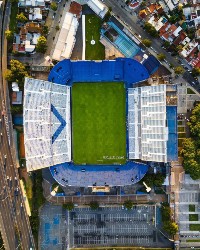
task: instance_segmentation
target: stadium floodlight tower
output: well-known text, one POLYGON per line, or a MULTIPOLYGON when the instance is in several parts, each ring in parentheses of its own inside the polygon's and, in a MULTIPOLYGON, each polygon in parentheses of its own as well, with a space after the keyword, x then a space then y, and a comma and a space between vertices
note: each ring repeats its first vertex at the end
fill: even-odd
MULTIPOLYGON (((143 105, 142 89, 132 92, 135 84, 146 81, 150 76, 147 70, 142 64, 132 59, 122 58, 110 61, 76 61, 64 60, 55 65, 49 75, 48 81, 25 78, 24 119, 25 150, 28 172, 41 168, 49 167, 53 177, 61 186, 71 186, 92 187, 95 192, 105 190, 109 191, 109 186, 120 186, 131 185, 141 180, 148 170, 148 165, 142 161, 151 161, 155 152, 151 152, 150 156, 145 154, 147 149, 140 153, 142 143, 147 143, 140 140, 142 136, 136 128, 142 125, 138 123, 141 115, 139 106, 135 106, 135 101, 139 105, 143 105), (136 159, 144 160, 138 162, 136 159)), ((160 99, 153 98, 151 101, 163 102, 163 108, 159 112, 165 112, 166 104, 165 87, 154 88, 155 95, 162 94, 160 99)), ((164 144, 163 157, 165 161, 167 152, 166 148, 168 136, 163 135, 162 146, 164 144)), ((163 115, 158 123, 165 127, 159 131, 167 133, 165 116, 163 115)), ((153 129, 145 139, 149 141, 155 131, 153 129)), ((149 93, 153 90, 148 86, 143 93, 149 93)), ((151 116, 144 118, 148 123, 151 116)), ((145 128, 141 127, 140 131, 145 131, 145 128)))

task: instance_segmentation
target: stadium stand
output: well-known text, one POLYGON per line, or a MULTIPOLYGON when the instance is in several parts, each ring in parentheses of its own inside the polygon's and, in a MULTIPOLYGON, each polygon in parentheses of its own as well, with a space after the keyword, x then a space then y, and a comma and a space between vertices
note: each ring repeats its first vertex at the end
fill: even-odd
POLYGON ((128 89, 128 115, 129 137, 129 159, 140 159, 146 161, 163 162, 167 162, 167 151, 168 131, 168 127, 166 127, 167 120, 166 115, 166 85, 160 85, 156 86, 148 86, 137 88, 132 89, 128 89))
POLYGON ((124 81, 127 88, 132 86, 136 83, 143 81, 149 78, 149 74, 145 67, 137 61, 133 59, 125 58, 117 58, 116 60, 108 61, 76 61, 64 60, 60 62, 56 65, 54 67, 49 74, 48 81, 54 82, 59 84, 71 86, 74 82, 114 82, 124 81))
POLYGON ((71 142, 70 107, 70 87, 64 86, 41 80, 26 78, 25 81, 24 104, 24 134, 26 153, 26 162, 27 170, 30 171, 51 166, 57 164, 70 161, 71 159, 71 142))
POLYGON ((76 39, 75 37, 79 22, 78 24, 78 22, 77 18, 71 13, 67 12, 62 26, 60 32, 57 43, 56 44, 52 57, 53 60, 57 60, 58 61, 62 60, 66 58, 70 58, 73 49, 75 44, 76 39))
POLYGON ((115 165, 105 166, 97 165, 99 166, 93 165, 86 165, 76 166, 70 163, 65 163, 50 167, 51 174, 58 183, 63 186, 71 185, 72 186, 90 187, 95 186, 105 186, 105 183, 110 186, 121 186, 134 184, 143 178, 147 171, 149 167, 145 164, 128 161, 125 165, 115 165))

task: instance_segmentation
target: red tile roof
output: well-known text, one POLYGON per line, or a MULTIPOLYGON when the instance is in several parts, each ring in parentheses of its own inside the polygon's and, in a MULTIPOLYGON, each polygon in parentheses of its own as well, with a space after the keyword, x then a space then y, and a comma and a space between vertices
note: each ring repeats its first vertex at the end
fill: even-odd
POLYGON ((78 17, 82 16, 81 15, 82 10, 82 6, 78 3, 76 2, 72 2, 70 6, 69 12, 76 15, 78 17))

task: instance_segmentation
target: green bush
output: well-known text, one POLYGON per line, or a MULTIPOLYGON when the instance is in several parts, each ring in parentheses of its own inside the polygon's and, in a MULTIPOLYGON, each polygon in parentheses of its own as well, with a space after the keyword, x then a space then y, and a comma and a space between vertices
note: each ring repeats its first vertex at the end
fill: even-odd
POLYGON ((133 202, 130 200, 126 200, 124 203, 125 208, 128 208, 126 209, 131 210, 133 207, 133 202))
POLYGON ((70 211, 74 209, 74 203, 70 202, 63 204, 63 208, 66 209, 70 211))
POLYGON ((91 201, 90 204, 89 204, 91 209, 93 210, 97 210, 99 207, 99 203, 96 201, 91 201))

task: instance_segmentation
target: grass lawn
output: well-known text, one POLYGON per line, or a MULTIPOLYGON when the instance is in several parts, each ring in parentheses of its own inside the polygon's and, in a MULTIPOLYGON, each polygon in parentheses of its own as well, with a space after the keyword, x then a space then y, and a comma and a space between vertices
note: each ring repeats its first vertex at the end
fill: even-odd
POLYGON ((187 88, 187 94, 196 94, 191 88, 187 88))
POLYGON ((185 241, 187 242, 200 242, 200 239, 189 239, 187 240, 185 241))
POLYGON ((178 147, 182 147, 183 139, 178 139, 178 147))
POLYGON ((100 42, 100 32, 102 21, 100 18, 95 15, 91 14, 90 15, 86 15, 86 50, 85 57, 86 55, 86 60, 101 60, 105 59, 105 48, 100 42), (95 44, 93 45, 91 45, 91 40, 95 40, 95 44))
POLYGON ((125 92, 124 83, 75 83, 72 88, 72 120, 73 148, 73 158, 75 164, 111 164, 115 163, 122 164, 126 162, 126 131, 125 92))
POLYGON ((183 125, 183 121, 178 121, 178 125, 183 125))
POLYGON ((182 132, 180 133, 178 133, 178 138, 186 138, 186 133, 182 132))
POLYGON ((195 205, 191 204, 189 206, 189 212, 195 212, 195 205))
MULTIPOLYGON (((92 249, 94 250, 115 250, 113 249, 120 250, 140 250, 138 249, 145 250, 172 250, 172 248, 150 248, 146 247, 148 248, 142 247, 131 247, 133 246, 125 247, 118 247, 114 246, 116 247, 93 247, 92 249)), ((73 248, 73 250, 92 250, 90 249, 92 248, 73 248)))
POLYGON ((185 127, 178 127, 178 132, 185 132, 185 127))
POLYGON ((13 2, 11 6, 11 11, 10 20, 9 29, 14 32, 16 32, 17 27, 17 23, 16 16, 18 13, 18 4, 17 2, 13 2))
POLYGON ((190 231, 200 231, 200 224, 190 224, 189 227, 190 231))
POLYGON ((198 221, 198 214, 189 214, 189 221, 198 221))

